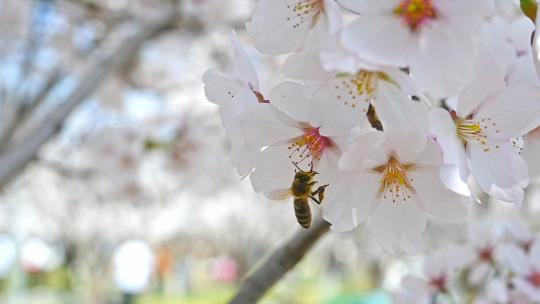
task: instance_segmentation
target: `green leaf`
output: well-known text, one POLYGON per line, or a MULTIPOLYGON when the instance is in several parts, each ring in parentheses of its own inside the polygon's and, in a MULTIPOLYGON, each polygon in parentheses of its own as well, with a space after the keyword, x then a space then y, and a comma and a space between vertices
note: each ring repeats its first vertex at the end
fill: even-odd
POLYGON ((521 9, 526 16, 534 23, 536 23, 536 18, 538 7, 536 0, 520 0, 520 3, 521 9))

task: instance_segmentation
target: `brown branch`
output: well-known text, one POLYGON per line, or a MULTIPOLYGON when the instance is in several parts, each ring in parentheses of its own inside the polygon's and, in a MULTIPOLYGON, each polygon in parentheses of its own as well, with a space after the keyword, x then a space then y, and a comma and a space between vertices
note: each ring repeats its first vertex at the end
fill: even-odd
POLYGON ((253 271, 243 282, 239 290, 229 302, 229 304, 250 304, 255 303, 282 277, 299 262, 316 242, 329 231, 330 224, 319 218, 312 226, 309 230, 302 230, 295 233, 291 239, 271 253, 262 264, 253 271))
POLYGON ((25 168, 27 164, 35 158, 39 150, 44 144, 61 130, 64 122, 74 109, 84 101, 114 72, 130 61, 137 53, 140 47, 148 40, 175 27, 179 20, 178 12, 173 9, 169 14, 158 21, 142 28, 140 32, 129 38, 108 56, 94 66, 81 80, 79 84, 63 102, 37 127, 20 140, 20 144, 9 148, 0 157, 0 189, 3 188, 25 168))

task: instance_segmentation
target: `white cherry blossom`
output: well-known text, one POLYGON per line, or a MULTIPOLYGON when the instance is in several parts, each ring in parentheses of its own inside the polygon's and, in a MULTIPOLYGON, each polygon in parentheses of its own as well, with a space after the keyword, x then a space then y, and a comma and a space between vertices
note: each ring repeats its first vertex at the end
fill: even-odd
POLYGON ((256 146, 265 147, 258 158, 255 169, 251 176, 251 181, 255 192, 267 192, 289 188, 294 176, 296 165, 305 171, 314 170, 320 173, 318 180, 322 183, 330 183, 337 172, 337 162, 350 134, 358 126, 360 121, 349 108, 340 104, 336 104, 326 98, 329 94, 329 87, 323 86, 314 91, 306 86, 293 82, 283 82, 271 90, 270 97, 270 105, 274 106, 282 115, 268 116, 258 115, 246 121, 243 127, 248 140, 256 146))
POLYGON ((288 53, 295 51, 304 46, 305 39, 312 40, 316 40, 311 44, 318 44, 320 35, 326 36, 337 33, 341 28, 341 14, 339 8, 334 0, 260 0, 255 9, 253 15, 252 20, 246 24, 247 31, 253 37, 257 49, 263 53, 272 55, 288 53))
POLYGON ((530 249, 528 254, 524 249, 513 244, 507 245, 504 249, 504 258, 503 260, 506 264, 515 274, 515 277, 511 280, 516 290, 526 296, 530 301, 535 303, 540 301, 540 240, 537 238, 530 249))
POLYGON ((540 91, 540 87, 531 84, 521 83, 505 86, 505 67, 488 54, 480 56, 475 66, 475 71, 469 83, 460 94, 454 111, 450 112, 440 108, 432 110, 430 114, 432 129, 444 151, 445 163, 457 166, 462 180, 466 182, 470 173, 474 177, 483 191, 503 201, 514 202, 517 206, 521 206, 523 199, 523 190, 528 184, 528 169, 524 159, 519 155, 520 145, 516 139, 526 134, 537 126, 540 115, 540 105, 538 98, 540 91))
POLYGON ((422 233, 426 226, 427 214, 446 220, 460 220, 466 216, 467 210, 462 197, 444 187, 439 177, 439 173, 442 162, 441 151, 435 143, 427 139, 427 110, 421 103, 413 101, 392 85, 384 85, 386 95, 375 106, 385 132, 372 131, 358 137, 340 159, 340 168, 343 173, 324 205, 324 216, 332 225, 334 231, 346 231, 355 228, 359 223, 366 222, 376 238, 387 251, 393 254, 415 254, 422 248, 422 233), (417 115, 407 117, 403 112, 417 115))
POLYGON ((255 160, 261 148, 253 146, 246 142, 239 128, 239 123, 247 117, 253 116, 253 111, 261 105, 268 102, 260 91, 258 75, 253 66, 250 57, 239 41, 237 36, 234 34, 230 37, 234 48, 234 55, 236 66, 235 74, 228 77, 222 75, 214 70, 210 70, 205 73, 202 80, 205 84, 205 92, 209 101, 216 104, 220 107, 220 111, 223 123, 227 131, 227 137, 231 144, 231 158, 234 166, 242 176, 249 174, 253 169, 255 165, 255 160))
POLYGON ((419 85, 435 96, 444 97, 455 94, 462 84, 463 75, 467 75, 470 71, 476 54, 475 39, 479 34, 483 19, 494 12, 494 5, 492 0, 465 1, 461 0, 387 0, 381 1, 359 0, 339 0, 344 6, 360 14, 356 20, 344 28, 342 36, 342 43, 370 62, 409 68, 419 85))

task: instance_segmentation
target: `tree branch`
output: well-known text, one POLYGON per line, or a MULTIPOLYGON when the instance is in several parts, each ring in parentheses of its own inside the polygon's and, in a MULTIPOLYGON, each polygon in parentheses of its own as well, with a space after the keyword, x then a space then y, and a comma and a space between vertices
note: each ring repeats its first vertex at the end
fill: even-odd
POLYGON ((21 144, 7 149, 0 157, 0 189, 4 188, 18 173, 22 171, 29 162, 34 159, 42 145, 44 144, 61 130, 64 122, 74 109, 90 96, 107 78, 112 73, 130 61, 144 43, 146 41, 164 32, 174 28, 178 21, 179 17, 176 10, 171 10, 171 13, 154 23, 148 25, 135 35, 129 38, 114 51, 100 62, 83 77, 79 84, 63 102, 52 112, 50 116, 43 120, 43 124, 37 127, 33 132, 29 132, 25 137, 20 140, 21 144))
POLYGON ((229 304, 248 304, 255 303, 282 277, 299 262, 314 244, 324 235, 329 231, 330 224, 319 218, 312 226, 309 230, 302 230, 295 233, 291 239, 271 253, 262 264, 253 271, 243 282, 239 290, 229 302, 229 304))

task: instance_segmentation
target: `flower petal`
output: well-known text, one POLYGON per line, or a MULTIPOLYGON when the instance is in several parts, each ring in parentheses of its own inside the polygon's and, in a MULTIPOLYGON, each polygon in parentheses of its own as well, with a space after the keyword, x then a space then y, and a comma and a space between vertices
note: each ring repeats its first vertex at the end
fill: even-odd
POLYGON ((376 203, 376 197, 378 193, 379 176, 375 174, 350 174, 345 173, 336 181, 327 188, 334 190, 328 194, 323 205, 323 218, 332 224, 332 230, 340 232, 349 231, 355 228, 361 223, 367 220, 372 213, 376 203))
POLYGON ((240 41, 235 31, 231 35, 231 41, 233 45, 234 49, 235 64, 238 72, 238 76, 241 77, 252 90, 259 91, 260 89, 259 80, 258 75, 253 66, 251 59, 249 55, 240 41))
POLYGON ((508 86, 497 95, 494 100, 481 106, 475 119, 480 121, 483 119, 491 121, 493 125, 483 131, 492 138, 499 139, 508 139, 524 135, 540 125, 540 86, 523 83, 508 86))
POLYGON ((456 31, 450 27, 442 24, 434 25, 423 30, 417 50, 411 52, 410 65, 410 70, 413 77, 417 80, 418 84, 428 92, 437 97, 447 97, 458 93, 464 84, 464 79, 468 79, 468 75, 472 72, 472 68, 474 61, 476 52, 473 39, 469 36, 456 31))
POLYGON ((413 170, 410 175, 413 180, 413 186, 415 189, 415 193, 422 202, 422 206, 427 213, 433 216, 444 220, 453 221, 463 220, 467 217, 468 209, 466 202, 466 197, 457 194, 445 188, 440 180, 438 168, 424 168, 419 170, 413 170))
POLYGON ((409 50, 412 39, 410 30, 402 24, 400 19, 394 16, 374 15, 361 15, 354 21, 345 27, 342 33, 341 39, 344 46, 356 52, 361 58, 374 63, 390 65, 400 67, 406 66, 408 63, 409 50))
POLYGON ((252 20, 246 24, 246 29, 255 42, 256 48, 264 54, 274 55, 292 52, 301 46, 309 31, 313 24, 312 20, 299 14, 294 10, 297 4, 296 0, 277 1, 273 0, 260 0, 254 10, 252 20))
POLYGON ((412 199, 405 202, 393 203, 387 200, 379 200, 378 205, 370 219, 368 225, 375 237, 385 250, 394 255, 409 254, 417 254, 422 248, 423 239, 422 233, 426 226, 426 214, 412 199))
POLYGON ((364 14, 375 13, 387 13, 392 11, 399 3, 395 0, 379 0, 375 2, 371 0, 338 0, 338 3, 342 5, 346 8, 358 13, 364 14))
POLYGON ((425 143, 429 130, 429 119, 428 110, 425 104, 412 100, 395 86, 382 80, 379 84, 379 95, 377 99, 372 102, 376 110, 378 116, 383 126, 385 133, 392 134, 401 134, 405 132, 411 135, 410 141, 410 145, 415 146, 421 149, 425 143))
POLYGON ((506 66, 496 60, 494 56, 487 53, 481 53, 477 58, 471 79, 468 86, 465 87, 459 97, 456 109, 458 116, 464 118, 471 114, 487 98, 491 95, 496 93, 505 87, 506 66))
POLYGON ((487 153, 483 147, 475 144, 469 144, 467 148, 467 159, 471 173, 475 178, 479 185, 485 192, 490 193, 492 185, 496 185, 500 188, 508 189, 518 185, 525 186, 528 184, 528 170, 527 165, 523 159, 514 149, 510 143, 506 142, 497 142, 498 148, 492 147, 487 153))
POLYGON ((355 172, 370 171, 371 169, 387 162, 388 160, 389 151, 387 151, 385 135, 383 132, 373 131, 362 135, 356 139, 352 145, 344 152, 339 162, 340 169, 344 172, 355 172))
POLYGON ((289 158, 289 151, 286 145, 281 146, 270 146, 261 153, 255 169, 250 176, 251 181, 254 191, 258 193, 281 189, 285 189, 291 186, 295 173, 293 165, 289 158))
POLYGON ((282 82, 272 89, 270 93, 270 103, 294 119, 299 122, 309 122, 305 111, 308 107, 309 93, 306 87, 300 84, 292 82, 282 82))

